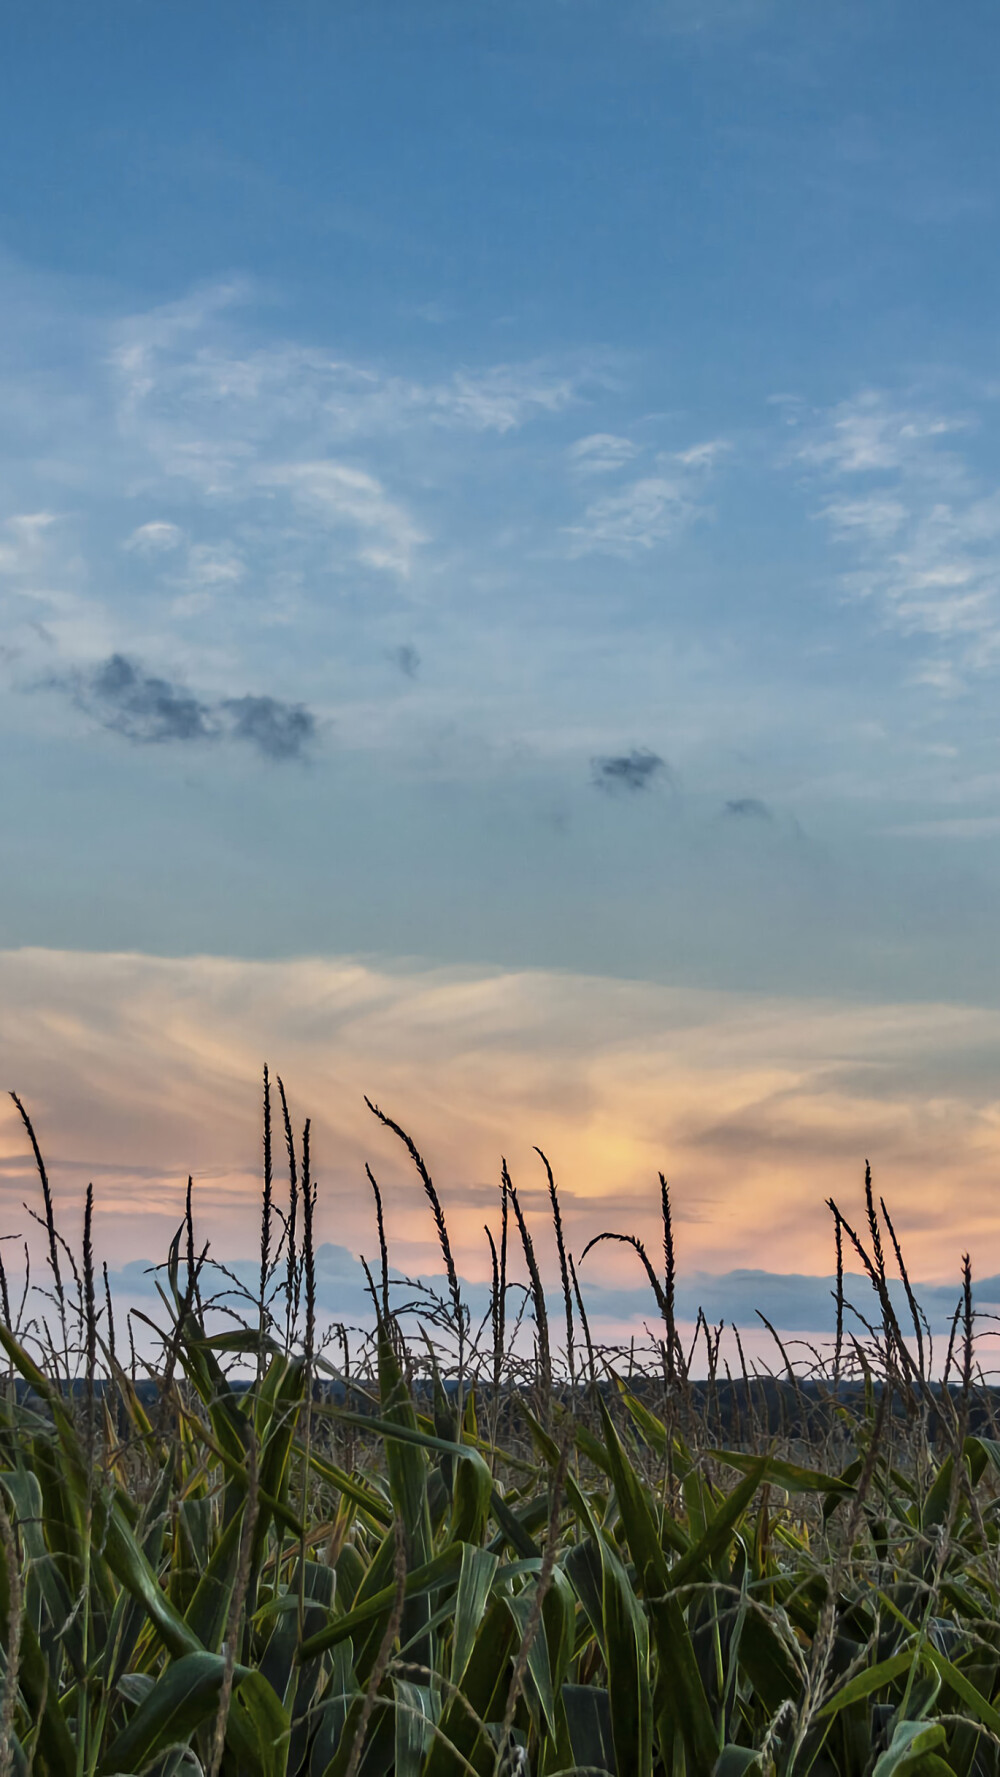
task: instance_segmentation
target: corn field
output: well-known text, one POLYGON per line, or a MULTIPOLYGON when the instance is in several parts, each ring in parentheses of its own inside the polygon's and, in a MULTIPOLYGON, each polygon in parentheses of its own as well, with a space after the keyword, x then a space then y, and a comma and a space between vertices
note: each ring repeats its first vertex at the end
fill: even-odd
POLYGON ((260 1284, 220 1318, 217 1274, 188 1214, 160 1271, 154 1359, 127 1348, 92 1253, 90 1191, 79 1257, 58 1231, 47 1172, 26 1110, 16 1100, 38 1164, 47 1277, 16 1304, 0 1267, 5 1382, 0 1409, 0 1777, 140 1777, 694 1777, 904 1777, 1000 1775, 1000 1447, 978 1361, 968 1268, 941 1379, 887 1211, 866 1188, 864 1237, 833 1207, 840 1279, 848 1249, 871 1281, 873 1320, 857 1337, 839 1311, 836 1344, 806 1385, 778 1340, 781 1420, 759 1369, 723 1378, 712 1328, 701 1328, 706 1374, 698 1379, 673 1315, 674 1248, 664 1182, 662 1269, 633 1234, 621 1235, 645 1270, 662 1331, 642 1363, 593 1342, 549 1171, 566 1328, 550 1326, 530 1229, 504 1167, 489 1319, 477 1331, 463 1302, 441 1203, 422 1157, 405 1131, 371 1107, 407 1148, 441 1242, 446 1289, 417 1303, 418 1337, 394 1308, 378 1187, 371 1178, 383 1269, 370 1279, 374 1330, 352 1352, 342 1329, 321 1330, 316 1312, 309 1127, 297 1139, 279 1091, 289 1181, 278 1193, 272 1166, 272 1093, 265 1075, 260 1284), (889 1298, 884 1229, 906 1286, 913 1324, 903 1330, 889 1298), (507 1236, 517 1239, 529 1281, 515 1322, 507 1236))

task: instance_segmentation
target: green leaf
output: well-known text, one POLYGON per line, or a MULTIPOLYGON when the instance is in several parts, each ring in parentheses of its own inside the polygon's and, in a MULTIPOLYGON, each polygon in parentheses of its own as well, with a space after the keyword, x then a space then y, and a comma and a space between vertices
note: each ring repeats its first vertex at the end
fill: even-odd
POLYGON ((591 1685, 567 1684, 562 1687, 562 1696, 567 1718, 574 1765, 593 1772, 604 1771, 608 1777, 617 1777, 611 1729, 610 1697, 607 1690, 591 1685))
POLYGON ((670 1441, 665 1425, 636 1397, 630 1393, 624 1385, 619 1383, 626 1407, 638 1428, 647 1442, 657 1455, 665 1457, 669 1449, 670 1441))
POLYGON ((188 1654, 171 1663, 136 1710, 127 1725, 107 1749, 99 1765, 101 1776, 138 1771, 160 1751, 177 1744, 187 1744, 195 1730, 217 1710, 226 1663, 221 1656, 204 1652, 188 1654))
POLYGON ((219 1651, 225 1631, 238 1570, 243 1519, 242 1506, 233 1516, 217 1541, 185 1614, 185 1622, 199 1645, 213 1652, 219 1651))
MULTIPOLYGON (((816 1470, 795 1465, 770 1455, 766 1458, 767 1468, 766 1481, 791 1493, 804 1492, 815 1492, 845 1496, 853 1494, 855 1490, 849 1481, 816 1470)), ((739 1452, 713 1450, 708 1453, 716 1460, 748 1476, 761 1459, 739 1452)))
POLYGON ((497 1556, 489 1552, 465 1543, 462 1548, 461 1564, 454 1608, 454 1629, 451 1648, 450 1681, 455 1686, 461 1685, 478 1631, 485 1613, 492 1583, 498 1564, 497 1556))
POLYGON ((773 1714, 784 1700, 797 1697, 803 1681, 803 1676, 796 1658, 796 1645, 783 1637, 769 1616, 751 1609, 743 1625, 739 1648, 739 1666, 766 1709, 773 1714))
POLYGON ((290 1456, 305 1395, 305 1364, 302 1358, 289 1362, 283 1358, 275 1358, 264 1379, 258 1404, 257 1434, 262 1445, 259 1468, 259 1502, 251 1549, 250 1568, 252 1584, 257 1575, 274 1512, 271 1502, 287 1510, 287 1481, 290 1456))
POLYGON ((819 1719, 834 1715, 853 1704, 886 1687, 907 1674, 920 1655, 917 1649, 909 1647, 900 1652, 858 1673, 832 1695, 817 1713, 819 1719))
POLYGON ((241 1398, 236 1395, 204 1336, 203 1330, 193 1315, 188 1314, 177 1330, 179 1355, 185 1371, 206 1409, 215 1439, 225 1457, 245 1471, 250 1428, 241 1407, 241 1398))
POLYGON ((1000 1471, 1000 1441, 978 1435, 966 1439, 966 1450, 969 1454, 974 1446, 989 1462, 995 1470, 1000 1471))
POLYGON ((926 1755, 945 1745, 947 1736, 944 1724, 904 1721, 897 1725, 889 1747, 881 1755, 874 1766, 873 1777, 903 1777, 907 1772, 916 1774, 923 1765, 926 1755))
POLYGON ((564 1566, 589 1617, 602 1650, 608 1673, 612 1735, 618 1771, 648 1777, 652 1769, 653 1712, 649 1676, 648 1628, 621 1561, 599 1533, 570 1548, 564 1566))
MULTIPOLYGON (((476 1746, 483 1752, 485 1743, 475 1717, 484 1722, 499 1721, 504 1715, 516 1642, 512 1620, 504 1600, 494 1597, 488 1609, 468 1662, 460 1694, 451 1698, 446 1707, 441 1724, 444 1739, 436 1737, 427 1759, 425 1777, 457 1777, 455 1759, 444 1740, 476 1764, 476 1746)), ((493 1755, 491 1747, 486 1772, 493 1772, 493 1755)))
MULTIPOLYGON (((336 1619, 320 1632, 304 1640, 297 1653, 300 1662, 311 1658, 356 1633, 358 1629, 369 1625, 391 1608, 395 1597, 395 1586, 390 1584, 355 1609, 336 1619)), ((450 1544, 425 1565, 410 1572, 406 1578, 404 1596, 408 1599, 426 1596, 449 1581, 460 1570, 463 1545, 450 1544)))
MULTIPOLYGON (((290 1738, 290 1718, 274 1690, 259 1671, 250 1671, 242 1678, 234 1695, 229 1725, 231 1729, 236 1727, 243 1712, 259 1758, 260 1777, 286 1777, 290 1738)), ((234 1733, 233 1739, 243 1738, 234 1733)))
POLYGON ((933 1645, 928 1642, 923 1649, 923 1657, 938 1673, 944 1682, 952 1688, 975 1716, 994 1735, 1000 1737, 1000 1714, 956 1665, 939 1653, 933 1645))
MULTIPOLYGON (((455 1443, 422 1429, 415 1413, 409 1414, 404 1411, 401 1419, 366 1414, 322 1402, 315 1409, 318 1415, 332 1418, 383 1438, 390 1442, 410 1444, 428 1452, 437 1452, 456 1459, 475 1463, 482 1460, 480 1451, 471 1445, 455 1443)), ((400 1387, 406 1387, 397 1366, 395 1373, 400 1379, 400 1387)))
MULTIPOLYGON (((546 1635, 543 1623, 540 1619, 528 1650, 527 1669, 549 1735, 554 1739, 557 1732, 555 1705, 546 1635)), ((519 1642, 523 1645, 536 1601, 537 1587, 531 1584, 518 1593, 506 1595, 504 1601, 514 1622, 519 1642)))
POLYGON ((622 1564, 602 1538, 600 1552, 603 1571, 603 1603, 606 1654, 611 1700, 612 1731, 618 1769, 642 1777, 652 1777, 653 1714, 648 1665, 648 1627, 622 1564))
POLYGON ((405 1528, 411 1557, 418 1566, 430 1560, 432 1543, 428 1501, 428 1465, 416 1424, 415 1410, 394 1350, 384 1327, 380 1327, 378 1350, 380 1393, 384 1417, 385 1457, 391 1497, 405 1528))
POLYGON ((120 1503, 117 1499, 112 1508, 105 1535, 104 1553, 108 1566, 120 1583, 143 1607, 152 1625, 168 1650, 176 1656, 205 1652, 196 1635, 170 1602, 160 1586, 157 1577, 138 1544, 120 1503))
POLYGON ((746 1773, 760 1773, 762 1769, 760 1754, 753 1749, 728 1743, 722 1750, 714 1767, 713 1777, 745 1777, 746 1773))
MULTIPOLYGON (((922 1657, 958 1695, 979 1721, 992 1734, 1000 1738, 1000 1714, 967 1677, 962 1670, 939 1652, 932 1642, 924 1641, 922 1648, 922 1657)), ((919 1631, 885 1590, 880 1590, 878 1596, 892 1614, 915 1636, 919 1631)))
MULTIPOLYGON (((380 1695, 368 1724, 360 1768, 360 1777, 390 1777, 394 1758, 395 1714, 389 1699, 380 1695)), ((358 1696, 351 1701, 336 1752, 321 1777, 346 1777, 351 1757, 355 1734, 359 1726, 364 1704, 364 1697, 358 1696)))
POLYGON ((313 1448, 309 1458, 312 1470, 384 1527, 388 1528, 392 1523, 393 1515, 391 1505, 383 1496, 331 1462, 313 1448))
POLYGON ((395 1744, 394 1777, 421 1777, 426 1753, 433 1737, 433 1726, 437 1718, 436 1698, 430 1688, 396 1677, 393 1682, 395 1700, 395 1744))
POLYGON ((453 1540, 478 1544, 482 1541, 489 1518, 493 1486, 493 1479, 489 1468, 477 1451, 470 1451, 465 1460, 458 1462, 454 1473, 451 1530, 453 1540))
MULTIPOLYGON (((500 1528, 500 1537, 494 1540, 493 1549, 499 1552, 506 1544, 524 1558, 540 1558, 540 1552, 523 1520, 532 1515, 532 1506, 527 1506, 520 1512, 514 1512, 494 1486, 491 1498, 491 1513, 500 1528)), ((543 1515, 547 1517, 547 1507, 543 1501, 543 1515)))
POLYGON ((673 1590, 687 1583, 730 1541, 734 1528, 752 1501, 757 1490, 767 1477, 768 1461, 766 1457, 752 1460, 745 1480, 741 1481, 708 1521, 703 1536, 669 1569, 669 1586, 673 1590))
MULTIPOLYGON (((72 1612, 72 1596, 63 1573, 50 1556, 45 1536, 45 1516, 42 1493, 37 1476, 28 1470, 20 1469, 0 1473, 0 1483, 14 1508, 14 1514, 20 1533, 25 1555, 44 1599, 50 1620, 55 1625, 66 1623, 72 1612)), ((73 1642, 73 1651, 79 1651, 79 1636, 73 1642)))
MULTIPOLYGON (((53 1774, 76 1770, 76 1753, 66 1723, 58 1707, 58 1700, 51 1682, 49 1666, 41 1647, 34 1625, 26 1611, 22 1619, 19 1685, 31 1718, 37 1722, 37 1743, 45 1764, 53 1774)), ((3 1542, 0 1538, 0 1630, 4 1647, 9 1647, 10 1623, 10 1579, 3 1542)))
POLYGON ((647 1606, 657 1652, 657 1685, 656 1702, 657 1718, 679 1732, 687 1750, 692 1771, 698 1773, 710 1771, 719 1750, 717 1729, 709 1705, 688 1627, 678 1600, 671 1592, 650 1601, 647 1606))
POLYGON ((671 1586, 671 1574, 654 1521, 648 1497, 627 1457, 605 1403, 600 1399, 600 1409, 610 1473, 630 1552, 646 1592, 662 1594, 671 1586))

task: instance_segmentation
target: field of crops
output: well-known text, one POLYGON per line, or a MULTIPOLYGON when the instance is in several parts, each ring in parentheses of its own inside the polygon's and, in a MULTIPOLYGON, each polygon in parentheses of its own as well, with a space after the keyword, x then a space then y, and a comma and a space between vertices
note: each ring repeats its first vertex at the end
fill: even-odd
POLYGON ((371 1279, 373 1334, 320 1327, 315 1298, 309 1129, 296 1136, 281 1090, 273 1134, 289 1164, 279 1192, 272 1169, 272 1096, 266 1086, 259 1291, 237 1290, 200 1247, 190 1212, 161 1270, 155 1358, 141 1360, 94 1263, 89 1194, 82 1252, 62 1239, 37 1145, 46 1282, 20 1294, 1 1276, 5 1368, 0 1442, 1 1775, 245 1773, 250 1777, 571 1777, 735 1777, 744 1772, 846 1777, 1000 1773, 1000 1448, 979 1374, 968 1277, 940 1381, 917 1303, 905 1331, 892 1310, 883 1237, 903 1266, 891 1224, 869 1187, 860 1234, 835 1211, 836 1247, 869 1273, 873 1319, 860 1338, 843 1324, 805 1389, 778 1343, 779 1387, 753 1370, 724 1375, 715 1330, 700 1326, 702 1380, 673 1320, 674 1252, 665 1184, 662 1264, 630 1236, 663 1332, 643 1358, 594 1346, 550 1181, 566 1321, 550 1324, 530 1230, 506 1173, 498 1202, 490 1315, 477 1330, 463 1303, 441 1202, 421 1156, 399 1128, 438 1231, 447 1286, 398 1317, 373 1179, 383 1270, 371 1279), (525 1291, 510 1281, 515 1244, 525 1291))

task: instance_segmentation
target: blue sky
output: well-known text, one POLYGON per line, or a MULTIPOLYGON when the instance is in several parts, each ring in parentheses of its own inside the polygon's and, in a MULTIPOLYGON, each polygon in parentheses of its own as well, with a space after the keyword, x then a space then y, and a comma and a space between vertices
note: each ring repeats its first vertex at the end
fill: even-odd
MULTIPOLYGON (((0 21, 0 158, 0 712, 1 947, 162 957, 365 957, 371 966, 571 975, 833 1008, 935 1003, 991 1013, 1000 1003, 994 914, 1000 877, 1000 377, 995 8, 884 3, 822 7, 735 0, 499 0, 494 4, 36 4, 0 21)), ((993 1157, 992 1036, 922 1055, 901 1086, 896 1060, 871 1061, 865 1091, 944 1097, 970 1120, 969 1178, 993 1157)))

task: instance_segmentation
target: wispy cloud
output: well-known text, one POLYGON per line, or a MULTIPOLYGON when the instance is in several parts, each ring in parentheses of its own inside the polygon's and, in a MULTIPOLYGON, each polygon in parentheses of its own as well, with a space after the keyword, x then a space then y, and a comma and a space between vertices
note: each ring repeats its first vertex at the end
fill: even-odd
MULTIPOLYGON (((593 552, 628 559, 643 555, 674 538, 686 525, 704 512, 705 478, 731 446, 724 440, 711 440, 674 453, 659 453, 651 465, 651 471, 622 482, 616 489, 589 501, 578 523, 565 528, 571 556, 578 557, 593 552)), ((571 458, 574 469, 609 476, 629 464, 637 452, 626 453, 621 447, 629 441, 597 434, 580 442, 589 448, 571 458)))
POLYGON ((925 639, 928 658, 914 676, 927 684, 955 690, 968 674, 995 668, 1000 662, 1000 488, 976 470, 969 447, 976 428, 972 418, 897 401, 881 390, 867 390, 806 424, 795 458, 819 476, 828 493, 818 513, 833 538, 853 559, 842 581, 848 596, 875 601, 885 622, 905 634, 925 639))
POLYGON ((679 451, 672 453, 672 460, 685 469, 711 469, 721 460, 730 454, 733 449, 732 441, 725 439, 716 438, 703 441, 679 451))
POLYGON ((119 322, 110 357, 116 374, 120 417, 129 431, 142 436, 181 470, 196 463, 202 432, 208 427, 212 443, 233 467, 281 423, 324 434, 333 443, 392 432, 430 422, 460 430, 510 432, 538 414, 558 414, 578 400, 592 374, 537 360, 458 369, 442 379, 422 381, 317 347, 284 340, 263 345, 241 337, 237 318, 253 294, 246 284, 221 284, 119 322))
POLYGON ((178 526, 168 521, 154 520, 139 526, 124 540, 123 548, 143 556, 153 556, 175 550, 181 546, 184 540, 184 534, 178 526))
POLYGON ((522 365, 499 365, 481 373, 457 372, 449 383, 426 386, 410 385, 410 399, 417 412, 424 405, 441 420, 450 424, 504 433, 517 429, 536 414, 556 414, 571 406, 580 396, 582 378, 556 372, 542 363, 522 365))
POLYGON ((11 515, 4 521, 3 534, 0 538, 0 573, 12 576, 19 576, 35 567, 44 548, 48 533, 58 521, 58 515, 50 510, 11 515))
POLYGON ((616 493, 591 502, 586 508, 580 524, 567 528, 571 554, 604 553, 626 558, 648 551, 669 540, 694 513, 695 507, 685 483, 681 479, 655 475, 640 478, 616 493))
POLYGON ((884 546, 892 543, 905 525, 909 515, 907 508, 899 499, 873 496, 869 498, 832 500, 822 508, 822 516, 827 519, 834 535, 839 541, 868 543, 884 546))
MULTIPOLYGON (((0 421, 0 447, 23 466, 26 497, 0 534, 0 610, 6 670, 25 686, 45 675, 65 679, 109 658, 182 664, 190 685, 214 687, 203 725, 222 722, 218 704, 261 687, 273 695, 301 683, 307 702, 335 707, 347 745, 439 760, 443 735, 475 734, 471 757, 522 744, 565 759, 570 731, 583 762, 621 726, 619 716, 581 725, 575 704, 584 693, 552 664, 565 649, 566 557, 594 555, 642 562, 710 508, 706 496, 724 448, 718 439, 670 452, 649 443, 674 422, 646 414, 625 418, 630 396, 622 368, 598 348, 565 357, 449 364, 443 349, 427 373, 275 332, 275 306, 265 307, 251 286, 236 281, 194 290, 178 301, 127 316, 96 315, 51 373, 68 406, 47 455, 24 448, 22 407, 8 404, 0 421), (380 666, 402 635, 415 654, 394 656, 401 674, 416 681, 418 656, 435 652, 433 683, 420 673, 420 697, 392 697, 380 666), (523 625, 533 638, 533 689, 500 637, 523 625), (537 564, 557 556, 546 598, 537 596, 537 564)), ((609 618, 596 599, 574 625, 574 647, 587 663, 600 658, 609 618)))
POLYGON ((198 544, 192 546, 187 555, 185 578, 188 584, 203 589, 235 586, 244 579, 246 571, 245 561, 231 543, 218 544, 198 544))
POLYGON ((260 486, 288 489, 297 506, 310 512, 331 531, 346 526, 359 533, 358 558, 369 567, 394 571, 405 577, 410 571, 415 550, 426 538, 402 506, 389 498, 380 480, 366 471, 335 461, 313 461, 279 465, 259 471, 258 480, 260 486))
POLYGON ((866 389, 851 399, 840 402, 823 417, 814 434, 801 445, 798 454, 801 460, 822 466, 836 474, 855 474, 879 471, 898 471, 908 466, 925 467, 927 443, 965 430, 965 422, 953 416, 918 410, 892 401, 882 390, 866 389))
POLYGON ((263 756, 276 761, 304 757, 318 734, 316 718, 304 705, 293 705, 266 695, 205 700, 173 681, 152 673, 118 652, 95 665, 75 668, 71 673, 42 680, 44 688, 66 691, 74 703, 106 729, 138 745, 205 742, 226 738, 248 743, 263 756))
POLYGON ((604 475, 618 472, 630 463, 638 453, 638 447, 630 438, 610 433, 595 433, 577 440, 570 448, 568 454, 571 467, 581 475, 604 475))
POLYGON ((535 419, 556 416, 578 399, 587 375, 537 361, 458 369, 440 380, 422 381, 320 348, 282 340, 261 345, 240 328, 240 314, 249 293, 245 287, 222 285, 118 323, 110 355, 119 430, 138 454, 132 469, 137 479, 154 466, 163 476, 188 482, 214 500, 247 501, 262 487, 287 488, 300 507, 307 499, 319 520, 353 525, 360 535, 359 559, 367 565, 405 573, 424 529, 365 457, 397 453, 413 435, 448 431, 507 436, 535 419))

